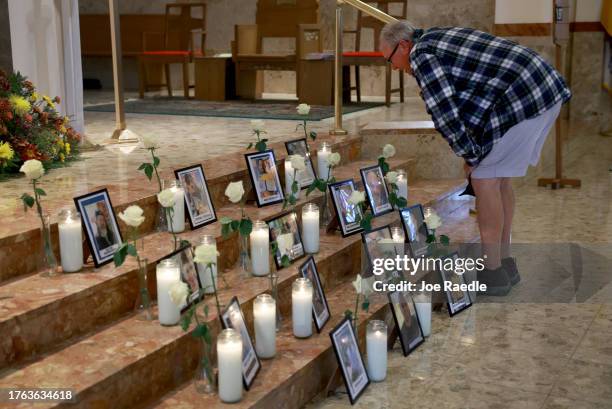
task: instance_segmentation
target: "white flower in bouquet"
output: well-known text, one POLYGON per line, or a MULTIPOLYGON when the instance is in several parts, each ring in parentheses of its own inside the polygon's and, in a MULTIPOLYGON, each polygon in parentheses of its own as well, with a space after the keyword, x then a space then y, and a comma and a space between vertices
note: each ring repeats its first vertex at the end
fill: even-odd
POLYGON ((25 174, 28 179, 34 180, 39 178, 43 175, 45 171, 43 166, 41 162, 35 159, 28 160, 21 166, 20 171, 25 174))
POLYGON ((330 154, 328 158, 328 164, 333 167, 337 166, 340 162, 341 158, 339 153, 335 152, 334 152, 330 154))
POLYGON ((389 184, 396 184, 398 179, 398 173, 395 171, 391 171, 386 174, 385 178, 389 184))
POLYGON ((132 205, 125 209, 123 212, 119 213, 119 218, 122 220, 128 225, 133 227, 137 227, 143 223, 145 219, 142 208, 136 205, 132 205))
POLYGON ((390 144, 386 144, 383 148, 383 157, 386 159, 393 157, 396 153, 396 150, 394 146, 390 144))
POLYGON ((181 281, 172 285, 172 286, 168 292, 171 300, 177 307, 179 307, 186 304, 186 301, 189 294, 189 288, 187 284, 181 281))
POLYGON ((239 181, 237 182, 230 182, 225 191, 225 194, 232 203, 236 203, 240 202, 244 193, 243 182, 239 181))
POLYGON ((431 209, 427 209, 425 213, 425 219, 424 219, 426 226, 427 224, 428 229, 433 230, 438 229, 442 224, 441 218, 432 210, 431 209))
POLYGON ((305 162, 305 158, 302 156, 298 154, 294 154, 289 157, 292 167, 299 172, 305 170, 306 165, 305 162))
POLYGON ((176 197, 174 192, 170 189, 166 189, 157 194, 158 203, 159 202, 160 203, 162 207, 167 208, 173 207, 175 203, 176 197))
POLYGON ((265 123, 264 121, 259 119, 254 119, 256 120, 251 120, 251 126, 254 132, 265 132, 265 123))
POLYGON ((365 201, 365 192, 361 191, 353 191, 350 196, 348 200, 349 203, 353 205, 357 205, 360 203, 365 201))
POLYGON ((369 278, 362 278, 359 273, 356 278, 352 283, 358 295, 359 294, 366 296, 366 297, 373 292, 372 284, 373 284, 374 275, 369 278))
POLYGON ((298 105, 296 109, 297 109, 297 113, 300 115, 308 115, 310 111, 311 107, 308 104, 302 103, 298 105))
POLYGON ((210 244, 203 244, 196 247, 194 253, 195 253, 194 262, 207 265, 208 264, 212 264, 216 262, 216 258, 221 254, 217 250, 216 245, 210 244))
POLYGON ((143 145, 145 149, 157 149, 159 146, 159 142, 157 137, 152 135, 143 135, 142 138, 142 145, 143 145))

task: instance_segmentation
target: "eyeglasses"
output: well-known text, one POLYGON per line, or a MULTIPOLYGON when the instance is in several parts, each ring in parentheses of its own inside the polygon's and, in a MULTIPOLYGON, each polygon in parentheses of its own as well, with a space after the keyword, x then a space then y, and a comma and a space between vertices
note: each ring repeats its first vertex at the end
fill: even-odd
POLYGON ((399 41, 394 48, 392 52, 387 59, 387 62, 390 63, 392 58, 396 52, 400 44, 399 41))

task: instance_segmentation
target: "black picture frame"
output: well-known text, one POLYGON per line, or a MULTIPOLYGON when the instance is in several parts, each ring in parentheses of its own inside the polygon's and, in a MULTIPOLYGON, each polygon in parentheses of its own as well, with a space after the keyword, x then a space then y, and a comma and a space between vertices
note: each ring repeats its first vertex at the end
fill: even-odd
POLYGON ((261 362, 257 355, 243 315, 238 298, 234 296, 221 314, 220 318, 223 329, 232 328, 239 332, 241 336, 243 345, 243 358, 242 363, 243 383, 246 390, 248 391, 257 375, 261 369, 261 362), (231 317, 236 318, 233 321, 231 317))
POLYGON ((409 293, 398 291, 388 292, 389 306, 392 312, 398 335, 402 349, 403 355, 407 356, 420 345, 425 341, 425 339, 415 306, 414 300, 409 293), (407 311, 409 314, 409 319, 406 318, 407 311), (408 307, 408 311, 404 310, 408 307))
POLYGON ((405 236, 405 240, 409 245, 413 257, 428 256, 430 251, 427 241, 429 231, 425 222, 423 208, 421 204, 417 204, 412 206, 404 208, 399 211, 405 236))
POLYGON ((185 194, 185 206, 190 226, 192 230, 196 229, 217 221, 216 213, 209 190, 207 182, 202 165, 198 164, 192 166, 174 170, 175 176, 182 184, 185 194), (204 204, 209 210, 207 214, 195 213, 195 207, 197 202, 188 188, 187 180, 186 176, 194 174, 201 179, 194 182, 200 190, 200 195, 199 202, 204 202, 204 204))
MULTIPOLYGON (((295 211, 290 211, 284 213, 273 219, 267 222, 269 230, 270 242, 278 242, 278 237, 276 233, 279 223, 285 224, 285 223, 289 225, 290 231, 283 234, 281 229, 281 235, 292 234, 293 244, 291 252, 288 256, 291 263, 305 256, 305 252, 297 219, 297 215, 295 211)), ((283 268, 281 260, 283 255, 281 251, 281 245, 278 245, 276 252, 273 253, 273 257, 275 262, 276 268, 280 270, 283 268)))
POLYGON ((275 204, 282 203, 284 199, 283 187, 281 183, 275 156, 273 150, 265 150, 267 151, 244 154, 253 188, 255 191, 256 200, 258 207, 262 207, 275 204), (262 180, 256 167, 265 160, 267 160, 270 167, 271 173, 266 172, 266 178, 271 180, 262 180), (268 199, 262 196, 264 192, 269 192, 268 187, 274 184, 276 190, 268 199), (265 190, 262 189, 262 182, 265 187, 265 190), (254 161, 262 161, 255 164, 254 161))
POLYGON ((351 192, 356 191, 353 179, 342 180, 328 185, 329 191, 339 223, 341 230, 342 237, 347 237, 364 231, 359 222, 355 221, 348 222, 344 216, 344 210, 350 206, 355 210, 355 220, 358 213, 359 217, 363 217, 360 206, 355 205, 351 205, 347 202, 351 192), (344 193, 342 199, 337 192, 342 192, 342 189, 346 186, 350 187, 351 190, 348 197, 344 193), (341 205, 343 212, 339 210, 341 205))
POLYGON ((378 253, 380 249, 378 248, 377 243, 378 239, 383 238, 391 239, 392 238, 390 225, 385 225, 380 227, 372 229, 369 231, 364 231, 361 233, 361 237, 364 248, 368 262, 372 267, 374 258, 380 258, 378 253))
POLYGON ((315 169, 313 165, 311 156, 306 138, 302 138, 284 142, 288 155, 293 155, 298 154, 304 157, 307 169, 311 172, 312 177, 311 179, 309 174, 308 177, 298 177, 300 189, 306 189, 317 179, 317 175, 315 169))
POLYGON ((198 273, 197 266, 194 260, 194 250, 192 246, 184 246, 159 260, 158 263, 166 259, 175 259, 179 265, 181 282, 182 281, 187 284, 191 292, 185 305, 181 307, 181 314, 185 313, 191 306, 199 302, 204 289, 198 273))
POLYGON ((320 333, 325 325, 329 320, 331 316, 331 312, 324 291, 316 264, 313 256, 309 256, 304 263, 299 266, 299 271, 302 277, 307 278, 310 280, 313 286, 313 319, 318 333, 320 333))
POLYGON ((76 208, 80 214, 88 245, 94 264, 96 268, 103 266, 113 260, 114 254, 123 242, 123 240, 110 197, 107 189, 105 188, 73 198, 76 208), (98 223, 103 221, 98 216, 102 217, 107 227, 107 232, 106 237, 102 236, 95 236, 98 228, 98 223), (105 247, 99 247, 105 242, 110 244, 105 247), (109 237, 108 230, 109 224, 111 228, 109 237), (103 207, 97 205, 103 202, 103 207), (91 206, 95 206, 98 209, 92 209, 91 206))
POLYGON ((381 167, 378 164, 364 168, 360 168, 360 172, 363 184, 373 216, 376 217, 392 212, 394 210, 389 198, 389 194, 388 190, 381 167), (368 179, 370 175, 375 175, 376 178, 381 190, 380 194, 374 192, 374 186, 370 185, 374 182, 368 179), (377 195, 382 202, 378 205, 377 201, 377 195))
MULTIPOLYGON (((458 274, 453 271, 448 272, 442 268, 437 271, 440 275, 444 292, 446 297, 448 311, 450 318, 472 306, 473 303, 470 296, 469 291, 463 291, 462 296, 458 297, 455 291, 444 289, 444 281, 450 281, 457 284, 467 284, 464 274, 458 274)), ((455 259, 459 257, 458 253, 454 252, 440 259, 442 267, 446 264, 446 259, 455 259)))
POLYGON ((348 318, 344 318, 330 333, 331 341, 349 398, 351 405, 355 403, 370 383, 370 381, 363 359, 359 350, 356 336, 351 322, 348 318), (352 364, 350 367, 350 374, 347 365, 346 361, 355 360, 355 366, 359 372, 355 375, 352 364))

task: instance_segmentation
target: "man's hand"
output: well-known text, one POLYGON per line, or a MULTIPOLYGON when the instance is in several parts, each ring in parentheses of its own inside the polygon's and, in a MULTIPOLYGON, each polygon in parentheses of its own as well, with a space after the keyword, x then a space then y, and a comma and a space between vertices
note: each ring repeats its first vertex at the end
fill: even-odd
POLYGON ((465 177, 468 178, 469 178, 474 168, 470 166, 466 163, 464 163, 464 169, 465 177))

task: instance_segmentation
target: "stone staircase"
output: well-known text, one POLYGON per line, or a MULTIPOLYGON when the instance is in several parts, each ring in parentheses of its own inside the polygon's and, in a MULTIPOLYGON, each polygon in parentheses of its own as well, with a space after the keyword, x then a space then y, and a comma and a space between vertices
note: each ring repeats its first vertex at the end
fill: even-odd
MULTIPOLYGON (((41 403, 34 407, 127 408, 154 407, 188 408, 224 406, 216 397, 197 394, 192 382, 200 350, 198 341, 179 327, 161 327, 157 321, 143 321, 133 311, 138 288, 135 262, 129 259, 118 269, 111 263, 96 269, 88 266, 78 273, 46 278, 37 274, 34 263, 21 259, 38 247, 38 225, 24 221, 20 229, 0 238, 0 252, 4 259, 0 282, 0 388, 67 388, 73 390, 77 400, 73 404, 41 403)), ((251 388, 236 407, 280 408, 301 407, 322 391, 332 375, 336 364, 328 333, 343 317, 343 312, 353 306, 355 293, 350 283, 362 268, 362 249, 360 235, 343 238, 338 234, 326 234, 322 229, 320 252, 314 256, 328 300, 332 316, 322 332, 304 340, 294 338, 291 333, 291 284, 298 276, 298 266, 303 259, 279 271, 279 304, 284 321, 277 340, 277 357, 271 360, 262 360, 262 369, 251 388)), ((469 201, 456 196, 465 183, 457 179, 419 180, 409 177, 409 203, 421 203, 435 208, 445 221, 442 231, 456 241, 469 241, 477 235, 474 224, 468 215, 469 201)), ((252 334, 252 304, 257 295, 267 291, 269 286, 267 278, 245 278, 234 266, 238 256, 238 237, 234 234, 224 239, 219 221, 197 230, 181 233, 181 238, 195 243, 202 234, 215 235, 220 253, 219 266, 230 287, 219 289, 220 304, 227 304, 234 295, 238 297, 252 334)), ((139 176, 125 184, 131 187, 126 195, 125 186, 107 186, 117 213, 134 202, 144 208, 147 221, 144 226, 144 250, 138 250, 149 262, 149 290, 155 299, 155 263, 173 251, 171 235, 153 231, 153 219, 157 211, 156 186, 139 176)), ((242 152, 203 162, 217 217, 238 217, 240 208, 228 202, 223 193, 229 181, 243 180, 247 192, 251 184, 242 152)), ((311 152, 325 139, 342 155, 342 164, 333 172, 338 180, 354 178, 361 189, 359 169, 376 162, 361 158, 371 156, 373 152, 362 153, 364 145, 360 135, 329 137, 311 144, 311 152)), ((367 320, 374 317, 385 318, 387 311, 386 295, 374 296, 369 312, 360 312, 359 334, 363 338, 367 320)), ((252 220, 270 220, 285 212, 280 204, 261 208, 250 203, 246 212, 252 220)), ((392 169, 406 169, 409 175, 416 175, 416 160, 405 155, 399 155, 389 161, 392 169)), ((309 202, 321 203, 323 195, 315 191, 308 198, 302 193, 295 209, 299 217, 303 205, 309 202)), ((212 299, 208 299, 210 313, 207 319, 216 333, 221 330, 212 299)), ((286 154, 283 144, 271 145, 275 152, 280 175, 284 175, 282 162, 286 154)), ((374 226, 400 223, 395 212, 374 219, 374 226)), ((57 225, 51 230, 57 244, 57 225)), ((9 407, 33 407, 31 403, 9 407)), ((171 169, 161 175, 171 177, 171 169)), ((119 222, 123 233, 126 227, 119 222)))

